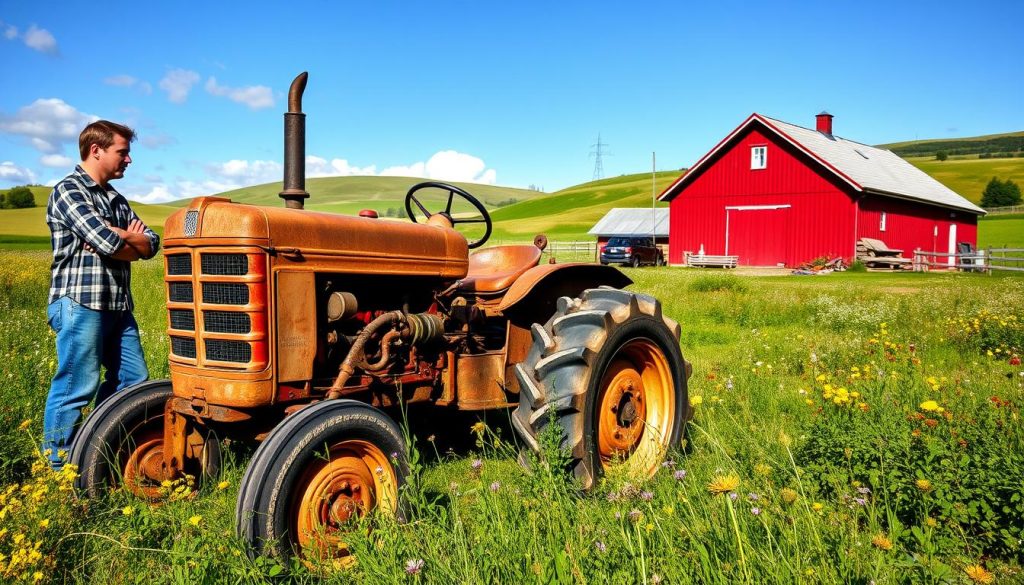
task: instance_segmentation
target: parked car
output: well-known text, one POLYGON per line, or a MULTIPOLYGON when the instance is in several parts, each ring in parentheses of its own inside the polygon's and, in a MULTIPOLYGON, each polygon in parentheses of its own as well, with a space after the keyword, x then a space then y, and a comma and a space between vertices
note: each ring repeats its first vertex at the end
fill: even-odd
POLYGON ((654 243, 654 239, 647 237, 612 237, 600 250, 600 261, 601 265, 614 264, 623 264, 635 267, 643 265, 649 265, 662 266, 666 263, 662 252, 654 243))

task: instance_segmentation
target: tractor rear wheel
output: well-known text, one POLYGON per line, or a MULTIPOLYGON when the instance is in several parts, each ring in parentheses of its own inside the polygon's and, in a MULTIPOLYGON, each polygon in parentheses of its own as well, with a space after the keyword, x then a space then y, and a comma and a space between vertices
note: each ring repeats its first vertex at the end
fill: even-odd
MULTIPOLYGON (((125 389, 112 395, 87 417, 73 444, 69 462, 78 466, 79 473, 78 486, 88 497, 97 498, 106 490, 122 486, 143 499, 156 499, 160 496, 161 482, 166 479, 163 469, 164 419, 165 404, 174 395, 170 380, 152 380, 125 389)), ((186 460, 187 471, 206 482, 219 476, 221 457, 220 443, 212 433, 207 433, 198 460, 186 460)))
POLYGON ((349 565, 354 560, 344 541, 344 534, 354 526, 354 521, 374 510, 400 516, 399 497, 408 469, 403 438, 396 424, 378 409, 357 401, 339 399, 321 402, 302 409, 286 418, 257 449, 242 479, 236 509, 237 534, 249 544, 251 552, 266 554, 283 561, 297 555, 305 561, 325 560, 338 567, 349 565))
POLYGON ((585 290, 580 299, 559 298, 557 313, 544 325, 532 325, 533 345, 526 360, 516 366, 521 398, 513 416, 513 426, 532 449, 539 450, 539 437, 551 420, 561 427, 562 447, 571 453, 571 469, 586 490, 593 487, 597 479, 613 466, 623 465, 629 474, 645 478, 654 475, 669 448, 680 446, 689 412, 687 389, 687 369, 679 347, 680 328, 677 323, 663 316, 660 303, 652 297, 610 288, 585 290))

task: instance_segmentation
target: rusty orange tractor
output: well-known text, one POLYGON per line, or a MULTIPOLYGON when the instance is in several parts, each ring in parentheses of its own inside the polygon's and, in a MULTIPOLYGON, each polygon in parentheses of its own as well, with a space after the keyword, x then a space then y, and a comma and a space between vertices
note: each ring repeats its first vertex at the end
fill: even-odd
POLYGON ((484 206, 464 189, 441 183, 423 183, 410 188, 404 204, 412 223, 305 211, 303 73, 292 84, 285 124, 284 208, 257 207, 217 197, 201 197, 167 219, 164 234, 165 279, 170 341, 170 380, 150 381, 117 394, 90 414, 72 450, 72 462, 79 466, 81 487, 91 496, 118 484, 144 497, 155 497, 165 479, 217 476, 222 437, 260 441, 240 484, 236 513, 238 533, 257 550, 280 557, 337 552, 345 522, 372 509, 397 511, 408 469, 402 432, 385 410, 401 403, 422 402, 457 410, 513 409, 511 421, 526 448, 538 449, 538 436, 551 421, 558 425, 576 477, 586 489, 611 465, 624 465, 644 477, 654 473, 669 448, 679 445, 689 413, 687 390, 688 367, 679 349, 680 328, 652 297, 620 289, 632 282, 616 268, 594 264, 540 264, 544 237, 532 244, 499 246, 475 251, 489 236, 492 223, 484 206), (430 210, 429 191, 440 192, 438 210, 430 210), (468 216, 452 212, 459 201, 474 211, 468 216), (477 229, 471 242, 455 227, 477 229))

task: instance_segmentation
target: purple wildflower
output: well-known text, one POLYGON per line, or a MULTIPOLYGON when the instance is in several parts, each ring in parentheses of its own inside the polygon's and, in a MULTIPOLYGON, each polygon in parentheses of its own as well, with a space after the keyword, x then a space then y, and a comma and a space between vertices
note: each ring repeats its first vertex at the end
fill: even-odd
POLYGON ((653 493, 648 491, 644 491, 640 493, 640 498, 645 501, 651 501, 653 498, 653 493))
POLYGON ((735 492, 729 492, 728 496, 732 501, 736 501, 738 497, 738 494, 735 492))
POLYGON ((500 487, 500 483, 498 481, 494 481, 490 486, 490 491, 495 492, 499 491, 500 487))
POLYGON ((621 498, 620 494, 616 491, 610 491, 607 495, 607 501, 610 502, 616 502, 621 498))
POLYGON ((666 468, 675 466, 675 461, 670 459, 668 460, 667 460, 662 463, 662 467, 666 467, 666 468))
POLYGON ((853 498, 855 499, 853 501, 857 504, 861 506, 866 506, 867 502, 868 501, 864 498, 853 498))
POLYGON ((748 500, 752 501, 756 501, 760 498, 759 494, 755 493, 749 493, 748 496, 748 500))
POLYGON ((637 509, 634 509, 629 512, 629 519, 633 522, 637 522, 642 517, 642 513, 637 509))
POLYGON ((858 493, 863 494, 861 495, 866 495, 871 493, 871 490, 867 487, 858 487, 857 489, 858 493))
POLYGON ((618 511, 617 510, 614 514, 614 518, 617 520, 620 520, 621 518, 622 517, 620 512, 618 511))
POLYGON ((756 516, 760 515, 762 510, 758 507, 752 507, 751 509, 751 513, 756 516))
POLYGON ((602 541, 595 541, 595 547, 597 551, 602 553, 606 552, 606 544, 602 541))
POLYGON ((484 462, 480 459, 474 459, 471 466, 474 471, 479 471, 482 467, 484 462))
POLYGON ((425 561, 422 559, 411 559, 406 562, 405 569, 406 573, 410 575, 418 575, 423 569, 425 565, 425 561))
POLYGON ((688 472, 684 469, 680 469, 675 471, 674 475, 674 479, 678 481, 682 481, 686 476, 688 472))

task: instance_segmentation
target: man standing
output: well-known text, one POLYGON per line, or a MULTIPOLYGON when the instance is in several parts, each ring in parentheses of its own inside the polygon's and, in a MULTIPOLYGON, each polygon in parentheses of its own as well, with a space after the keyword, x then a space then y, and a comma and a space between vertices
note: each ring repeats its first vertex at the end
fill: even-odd
POLYGON ((88 125, 79 136, 81 161, 73 172, 55 186, 48 200, 47 217, 53 251, 52 273, 47 312, 49 324, 56 334, 57 370, 52 381, 45 408, 43 450, 55 470, 62 466, 82 417, 82 410, 94 397, 97 405, 115 392, 146 380, 148 376, 137 325, 132 312, 133 302, 130 290, 131 262, 152 257, 159 248, 159 237, 138 218, 122 195, 108 184, 112 180, 121 178, 131 161, 130 144, 135 138, 135 132, 126 126, 102 120, 88 125), (107 371, 101 384, 100 379, 101 365, 107 371))

